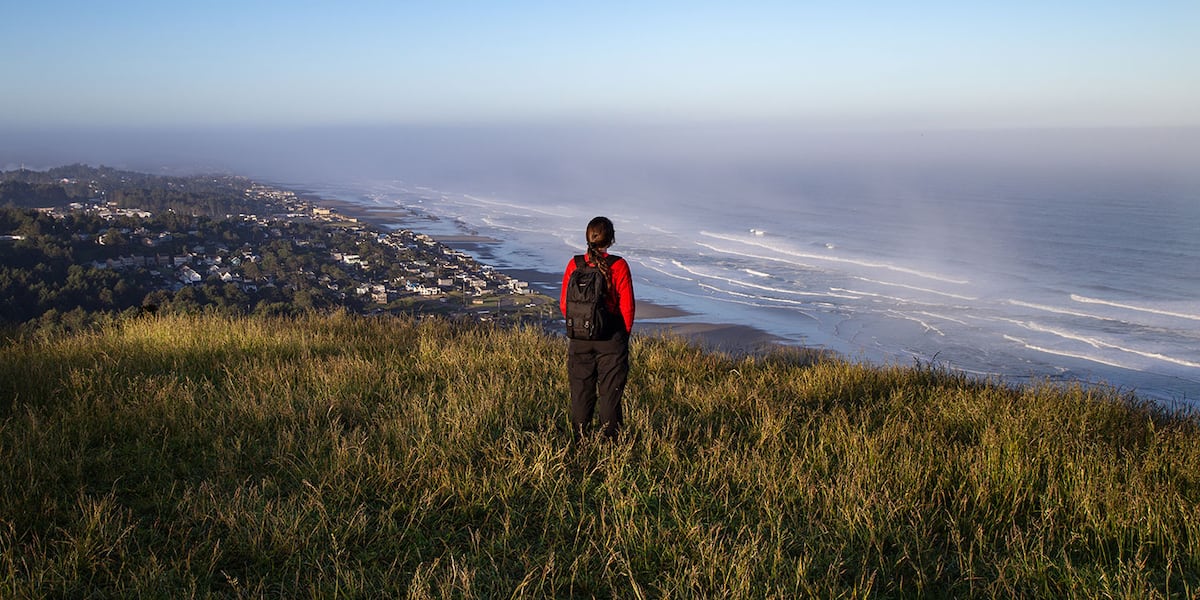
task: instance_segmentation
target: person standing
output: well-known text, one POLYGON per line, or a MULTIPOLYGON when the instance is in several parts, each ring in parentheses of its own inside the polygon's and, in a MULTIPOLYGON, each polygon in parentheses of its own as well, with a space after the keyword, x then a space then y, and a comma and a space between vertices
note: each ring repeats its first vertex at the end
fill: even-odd
POLYGON ((583 264, 599 269, 607 285, 605 308, 609 325, 593 339, 569 339, 567 366, 570 383, 570 413, 574 437, 577 441, 589 434, 593 417, 597 410, 603 438, 614 441, 623 424, 622 398, 629 371, 629 341, 635 314, 635 301, 629 264, 622 257, 608 254, 607 250, 616 241, 612 221, 599 215, 589 222, 585 231, 587 254, 573 258, 567 265, 563 276, 560 305, 563 316, 567 316, 567 290, 572 274, 583 264))

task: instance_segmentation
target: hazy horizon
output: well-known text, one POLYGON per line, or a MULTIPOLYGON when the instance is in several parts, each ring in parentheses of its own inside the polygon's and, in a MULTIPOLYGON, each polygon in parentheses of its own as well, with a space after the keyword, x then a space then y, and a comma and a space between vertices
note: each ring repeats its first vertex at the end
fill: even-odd
POLYGON ((411 180, 416 184, 503 185, 506 180, 529 179, 532 184, 553 179, 582 193, 590 183, 603 183, 602 168, 637 165, 648 175, 670 178, 672 170, 681 167, 742 172, 792 165, 804 168, 861 168, 867 173, 880 170, 1011 168, 1094 170, 1101 174, 1113 168, 1184 176, 1200 167, 1200 127, 973 130, 832 130, 763 124, 689 123, 575 125, 555 123, 497 126, 382 126, 234 129, 131 129, 119 128, 59 129, 28 128, 8 132, 0 141, 0 167, 44 169, 65 164, 82 163, 151 172, 192 173, 221 172, 275 180, 344 182, 355 179, 386 177, 411 180))

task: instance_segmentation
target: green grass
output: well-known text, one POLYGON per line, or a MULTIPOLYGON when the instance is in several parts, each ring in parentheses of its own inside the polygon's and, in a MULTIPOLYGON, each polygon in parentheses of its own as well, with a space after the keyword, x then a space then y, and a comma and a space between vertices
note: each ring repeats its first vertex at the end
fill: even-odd
POLYGON ((874 368, 795 350, 737 359, 666 338, 635 339, 626 401, 627 431, 621 443, 572 446, 566 418, 565 342, 532 329, 499 329, 434 320, 370 319, 341 314, 284 320, 173 316, 123 321, 92 333, 5 343, 0 349, 0 597, 608 597, 631 598, 1088 597, 1196 597, 1200 592, 1200 428, 1195 418, 1168 415, 1134 399, 1094 390, 1043 385, 1011 389, 926 366, 874 368))

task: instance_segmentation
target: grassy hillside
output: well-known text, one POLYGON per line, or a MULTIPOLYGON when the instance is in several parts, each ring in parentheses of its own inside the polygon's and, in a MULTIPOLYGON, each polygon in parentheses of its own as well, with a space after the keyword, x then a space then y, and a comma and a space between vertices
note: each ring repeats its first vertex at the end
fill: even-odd
POLYGON ((536 331, 333 315, 290 321, 207 316, 145 318, 90 334, 2 345, 0 359, 0 597, 602 597, 1194 597, 1200 593, 1200 429, 1194 419, 1168 418, 1132 401, 1083 390, 1042 387, 1014 390, 975 382, 931 368, 877 368, 813 358, 797 350, 737 360, 666 339, 636 339, 627 401, 628 431, 622 443, 571 446, 566 421, 565 342, 536 331))

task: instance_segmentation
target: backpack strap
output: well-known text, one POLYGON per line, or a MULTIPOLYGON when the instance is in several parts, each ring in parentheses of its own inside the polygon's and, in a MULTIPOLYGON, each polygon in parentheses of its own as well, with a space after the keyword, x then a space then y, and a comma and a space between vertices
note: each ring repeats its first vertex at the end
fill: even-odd
MULTIPOLYGON (((602 257, 602 260, 607 266, 611 267, 620 257, 612 254, 602 257)), ((575 255, 574 260, 576 267, 582 267, 586 265, 586 255, 575 255)))

